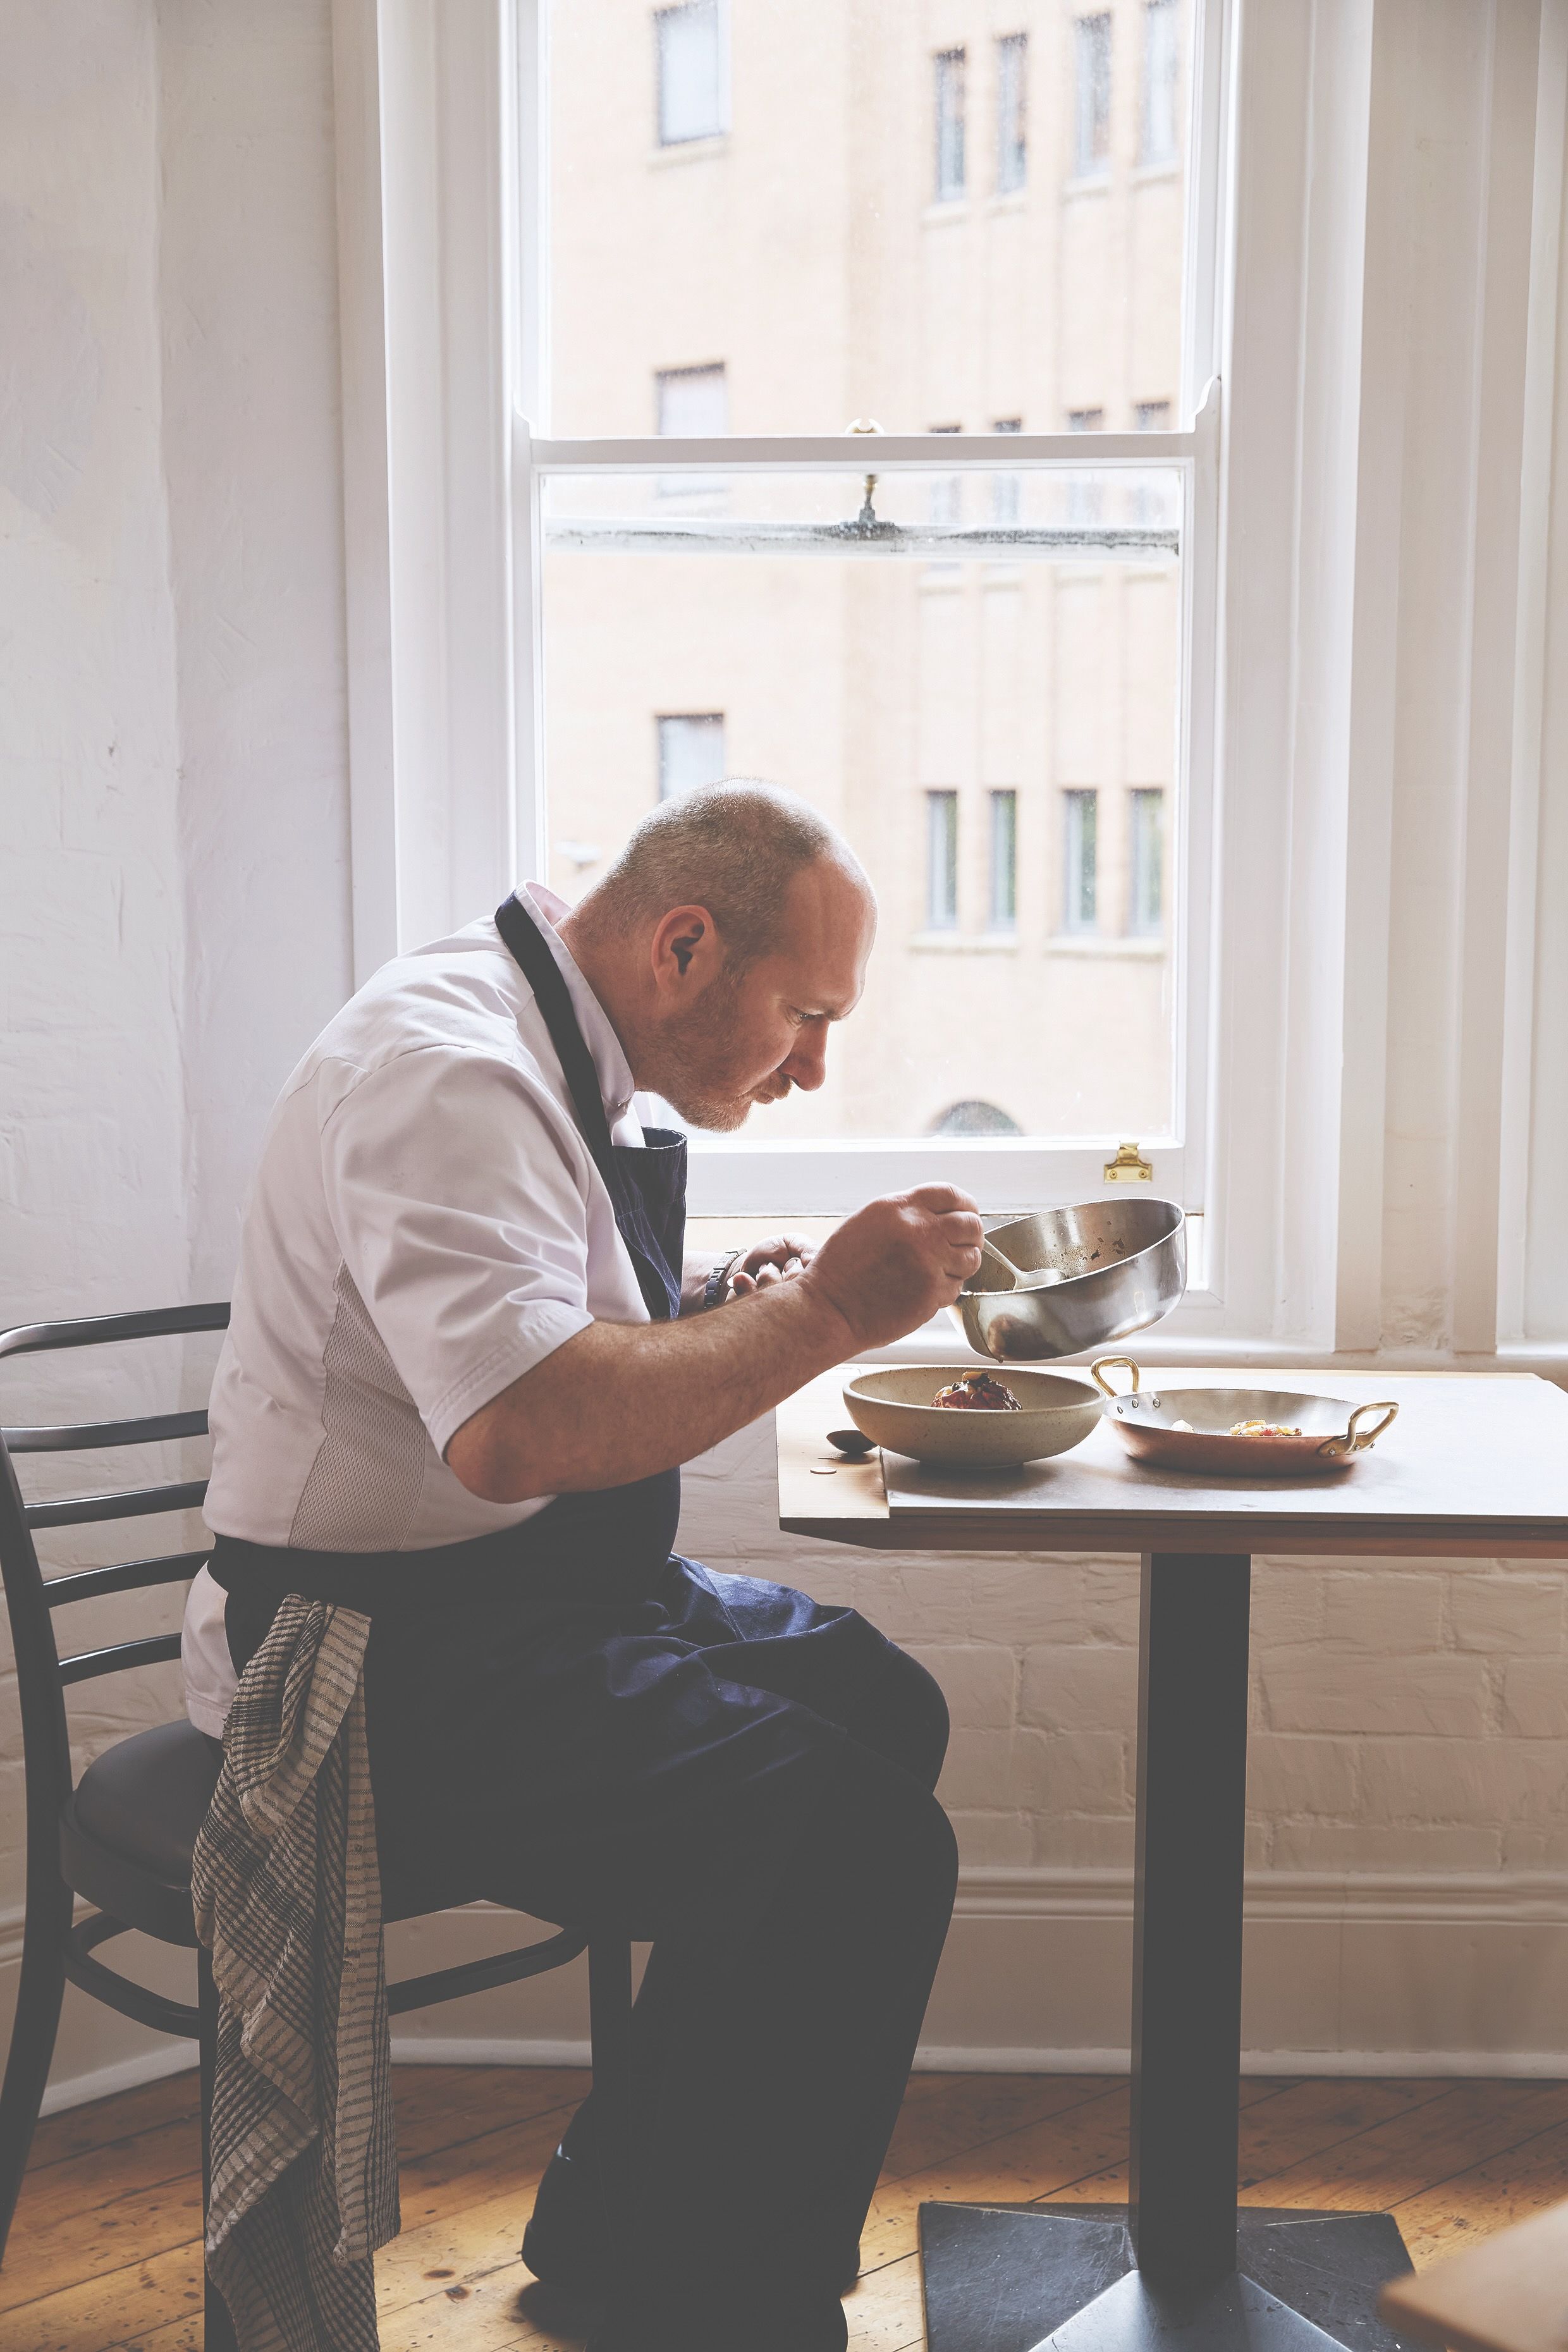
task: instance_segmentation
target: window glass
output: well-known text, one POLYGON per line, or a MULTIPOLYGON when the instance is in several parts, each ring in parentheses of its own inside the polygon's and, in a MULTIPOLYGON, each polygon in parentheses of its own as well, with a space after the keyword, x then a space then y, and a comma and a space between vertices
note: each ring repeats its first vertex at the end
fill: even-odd
POLYGON ((1179 93, 1179 37, 1178 0, 1145 0, 1143 26, 1142 130, 1141 160, 1147 165, 1166 165, 1177 162, 1180 150, 1179 93))
POLYGON ((1080 178, 1099 175, 1110 169, 1112 47, 1112 18, 1109 12, 1079 17, 1074 25, 1075 175, 1080 178))
POLYGON ((1158 936, 1163 926, 1163 790, 1142 788, 1131 792, 1129 905, 1128 931, 1138 936, 1158 936))
POLYGON ((998 194, 1016 193, 1026 185, 1027 174, 1027 36, 1020 33, 1002 37, 995 42, 996 101, 996 141, 995 184, 998 194))
POLYGON ((688 4, 657 10, 654 16, 656 58, 657 128, 659 145, 668 146, 714 136, 725 129, 722 42, 719 0, 686 0, 688 4))
POLYGON ((926 914, 928 928, 933 930, 951 929, 957 925, 958 852, 958 794, 952 791, 934 791, 927 793, 927 884, 926 914))
POLYGON ((989 929, 998 932, 1013 932, 1016 924, 1017 793, 1013 790, 993 790, 990 793, 990 893, 989 929))
POLYGON ((759 1113, 745 1131, 759 1143, 925 1136, 959 1103, 987 1102, 1030 1138, 1137 1134, 1146 1141, 1173 1131, 1175 924, 1132 940, 1128 909, 1149 909, 1151 884, 1130 879, 1140 848, 1133 793, 1162 786, 1173 839, 1182 614, 1179 476, 1162 476, 1166 530, 1121 554, 1117 534, 1135 530, 1127 473, 1073 477, 1021 469, 1019 514, 1004 560, 987 547, 986 476, 970 481, 961 541, 931 539, 931 477, 899 471, 873 480, 871 538, 857 550, 868 478, 859 467, 836 475, 734 474, 711 510, 661 501, 655 475, 558 476, 543 483, 542 604, 548 881, 572 902, 595 884, 658 794, 722 772, 763 776, 799 793, 843 831, 867 868, 879 901, 879 936, 862 1004, 834 1032, 825 1087, 759 1113), (1059 557, 1049 540, 1092 492, 1104 543, 1081 561, 1059 557), (1082 930, 1097 934, 1093 957, 1076 951, 1082 930), (1069 828, 1063 793, 1084 794, 1069 828))
POLYGON ((961 48, 938 54, 934 60, 935 178, 934 192, 937 201, 951 201, 963 195, 965 188, 965 52, 961 48))
POLYGON ((658 797, 664 799, 721 781, 726 774, 723 713, 661 715, 657 719, 658 797))
MULTIPOLYGON (((1180 399, 1187 136, 1184 74, 1173 100, 1176 171, 1139 177, 1146 0, 1113 0, 1080 20, 1053 9, 999 18, 1000 38, 936 47, 910 0, 776 0, 650 10, 639 0, 553 0, 549 35, 549 431, 563 436, 646 435, 649 383, 657 372, 726 359, 731 397, 715 430, 752 436, 842 432, 853 418, 874 418, 889 433, 921 432, 931 417, 961 419, 968 431, 1016 412, 1046 431, 1069 408, 1102 405, 1119 428, 1137 400, 1180 399), (1012 184, 1024 200, 997 205, 955 200, 1012 184)), ((1179 57, 1190 54, 1192 0, 1168 0, 1179 57)))
POLYGON ((1098 925, 1098 842, 1099 793, 1093 789, 1070 789, 1063 793, 1065 825, 1063 927, 1069 933, 1093 932, 1098 925))

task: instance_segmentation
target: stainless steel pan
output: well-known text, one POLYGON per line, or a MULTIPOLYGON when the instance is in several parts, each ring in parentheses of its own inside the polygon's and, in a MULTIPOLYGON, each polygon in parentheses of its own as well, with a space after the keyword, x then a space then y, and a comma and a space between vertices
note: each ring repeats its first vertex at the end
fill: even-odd
POLYGON ((1102 1347, 1158 1322, 1179 1303, 1184 1289, 1186 1264, 1184 1212, 1169 1200, 1121 1198, 1042 1212, 991 1228, 987 1241, 1017 1272, 1016 1286, 1007 1287, 1005 1272, 988 1256, 950 1312, 972 1348, 1002 1361, 1048 1360, 1102 1347))
POLYGON ((1138 1365, 1126 1357, 1108 1357, 1091 1365, 1091 1377, 1109 1401, 1104 1414, 1131 1455, 1152 1465, 1212 1475, 1289 1476, 1315 1475, 1345 1470, 1370 1449, 1397 1416, 1398 1405, 1388 1401, 1354 1405, 1345 1399, 1245 1388, 1143 1389, 1138 1365), (1298 1429, 1296 1436, 1233 1435, 1234 1427, 1251 1421, 1298 1429), (1117 1368, 1131 1373, 1131 1391, 1117 1392, 1105 1375, 1117 1368))

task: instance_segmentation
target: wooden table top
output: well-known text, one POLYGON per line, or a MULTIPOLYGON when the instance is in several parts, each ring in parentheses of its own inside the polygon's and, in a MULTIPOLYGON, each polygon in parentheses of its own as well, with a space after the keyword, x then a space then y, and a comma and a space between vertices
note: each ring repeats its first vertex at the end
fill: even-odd
POLYGON ((1380 2315, 1397 2331, 1464 2352, 1562 2352, 1568 2344, 1568 2201, 1552 2206, 1418 2274, 1397 2277, 1382 2291, 1380 2315))
POLYGON ((826 1430, 847 1425, 843 1381, 866 1366, 849 1366, 821 1376, 777 1408, 780 1524, 788 1532, 891 1549, 1253 1553, 1568 1559, 1568 1394, 1536 1375, 1265 1370, 1161 1369, 1144 1381, 1165 1394, 1179 1388, 1247 1385, 1365 1402, 1386 1398, 1400 1403, 1400 1417, 1374 1450, 1342 1474, 1314 1479, 1215 1479, 1135 1464, 1105 1422, 1073 1452, 1016 1469, 953 1472, 924 1467, 895 1454, 850 1465, 825 1443, 826 1430))

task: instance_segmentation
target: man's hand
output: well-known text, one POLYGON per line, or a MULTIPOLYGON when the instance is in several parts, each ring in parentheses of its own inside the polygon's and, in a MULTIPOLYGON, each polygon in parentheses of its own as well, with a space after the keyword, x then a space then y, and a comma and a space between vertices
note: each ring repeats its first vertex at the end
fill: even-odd
POLYGON ((874 1201, 847 1220, 816 1251, 799 1278, 802 1285, 831 1304, 848 1328, 854 1350, 883 1345, 910 1332, 953 1300, 981 1263, 982 1223, 973 1201, 966 1194, 946 1184, 931 1184, 874 1201))
POLYGON ((799 1235, 784 1234, 754 1244, 737 1259, 730 1273, 731 1296, 740 1298, 800 1275, 812 1263, 816 1245, 799 1235))

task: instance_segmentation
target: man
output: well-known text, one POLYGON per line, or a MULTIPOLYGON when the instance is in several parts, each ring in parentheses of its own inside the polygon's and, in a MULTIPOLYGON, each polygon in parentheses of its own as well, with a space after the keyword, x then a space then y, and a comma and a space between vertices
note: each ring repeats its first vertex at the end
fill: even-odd
POLYGON ((749 1253, 724 1282, 708 1264, 682 1270, 685 1139, 644 1125, 637 1097, 657 1093, 691 1124, 732 1130, 758 1105, 823 1083, 828 1028, 856 1006, 874 935, 874 898, 847 846, 805 805, 764 785, 731 782, 660 806, 574 913, 536 885, 467 931, 384 967, 331 1024, 291 1077, 268 1132, 212 1405, 214 1560, 191 1591, 184 1649, 191 1717, 214 1736, 283 1591, 342 1598, 372 1618, 363 1676, 381 1871, 448 1903, 487 1894, 563 1923, 623 1929, 655 1945, 636 2009, 634 2247, 598 2242, 592 2104, 576 2118, 542 2188, 524 2254, 539 2276, 607 2296, 592 2352, 838 2352, 861 2225, 902 2092, 954 1894, 954 1844, 932 1792, 946 1742, 946 1710, 931 1677, 855 1614, 752 1580, 715 1575, 675 1555, 679 1466, 841 1360, 918 1328, 979 1265, 973 1203, 942 1185, 870 1203, 813 1253, 788 1240, 749 1253))

